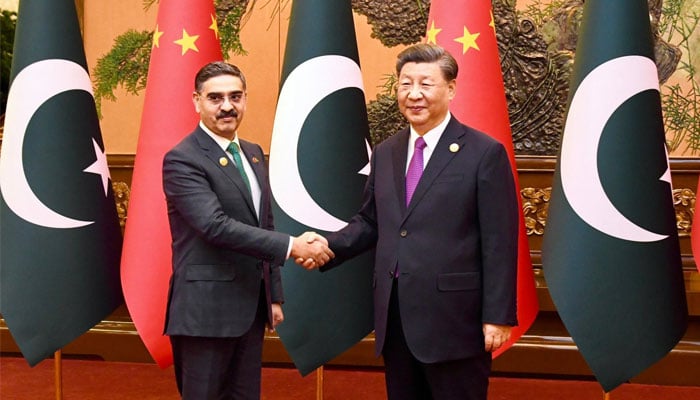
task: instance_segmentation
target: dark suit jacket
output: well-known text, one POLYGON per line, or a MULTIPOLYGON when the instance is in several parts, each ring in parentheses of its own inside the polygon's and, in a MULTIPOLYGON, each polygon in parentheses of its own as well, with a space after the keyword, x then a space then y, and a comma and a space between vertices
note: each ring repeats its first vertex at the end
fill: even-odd
POLYGON ((394 271, 398 265, 400 273, 397 284, 402 324, 407 343, 413 354, 421 362, 432 363, 465 358, 484 353, 483 323, 516 325, 516 294, 518 214, 516 192, 507 153, 500 143, 488 136, 468 127, 451 118, 430 159, 408 207, 405 203, 405 174, 409 133, 406 129, 387 139, 376 147, 372 155, 371 172, 366 186, 362 208, 346 227, 328 237, 330 245, 336 256, 329 268, 376 245, 374 288, 374 312, 377 355, 381 353, 384 344, 388 307, 394 271))
POLYGON ((219 337, 238 337, 249 329, 254 319, 259 301, 261 281, 264 277, 269 314, 270 301, 281 302, 283 297, 279 267, 284 262, 289 242, 289 235, 272 231, 273 223, 269 182, 262 149, 257 145, 240 140, 241 147, 254 171, 262 190, 260 218, 256 215, 251 196, 235 166, 214 140, 199 127, 166 154, 163 164, 163 182, 167 203, 172 240, 173 266, 165 327, 165 334, 172 335, 219 337))

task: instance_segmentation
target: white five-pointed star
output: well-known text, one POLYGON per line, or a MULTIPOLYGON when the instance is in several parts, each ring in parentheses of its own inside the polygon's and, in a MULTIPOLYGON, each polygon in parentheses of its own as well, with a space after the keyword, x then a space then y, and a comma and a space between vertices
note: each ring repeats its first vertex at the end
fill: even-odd
POLYGON ((96 157, 96 161, 87 168, 82 171, 84 172, 91 173, 101 175, 105 196, 107 196, 108 192, 108 183, 110 176, 106 155, 100 148, 100 147, 93 137, 93 143, 96 157))

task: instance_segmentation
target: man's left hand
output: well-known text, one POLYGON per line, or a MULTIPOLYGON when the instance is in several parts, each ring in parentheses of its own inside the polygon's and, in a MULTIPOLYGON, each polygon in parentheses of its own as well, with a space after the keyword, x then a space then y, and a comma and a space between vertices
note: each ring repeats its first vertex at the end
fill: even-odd
POLYGON ((485 350, 488 352, 492 352, 497 350, 510 339, 510 335, 512 327, 505 325, 487 324, 486 322, 483 326, 483 331, 485 339, 485 350))

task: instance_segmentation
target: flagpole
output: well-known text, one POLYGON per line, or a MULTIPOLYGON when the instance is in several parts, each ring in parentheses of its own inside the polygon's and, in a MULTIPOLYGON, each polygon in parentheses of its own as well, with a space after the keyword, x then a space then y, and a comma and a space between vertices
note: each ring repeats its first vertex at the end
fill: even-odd
POLYGON ((316 399, 319 400, 323 400, 323 388, 324 368, 325 367, 321 366, 316 369, 316 399))
POLYGON ((54 356, 55 381, 55 390, 56 400, 63 400, 62 391, 62 352, 59 348, 59 350, 55 351, 54 356))

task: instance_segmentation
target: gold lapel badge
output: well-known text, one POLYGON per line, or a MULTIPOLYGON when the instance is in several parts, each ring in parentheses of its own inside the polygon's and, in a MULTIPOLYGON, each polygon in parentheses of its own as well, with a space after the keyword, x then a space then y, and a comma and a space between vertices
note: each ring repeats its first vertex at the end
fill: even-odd
POLYGON ((252 162, 256 164, 259 163, 259 159, 257 157, 253 156, 252 158, 252 162))
POLYGON ((450 152, 455 153, 459 150, 459 145, 456 143, 452 143, 449 147, 450 152))
POLYGON ((227 166, 229 161, 228 158, 224 157, 221 157, 219 160, 220 165, 224 167, 227 166))

